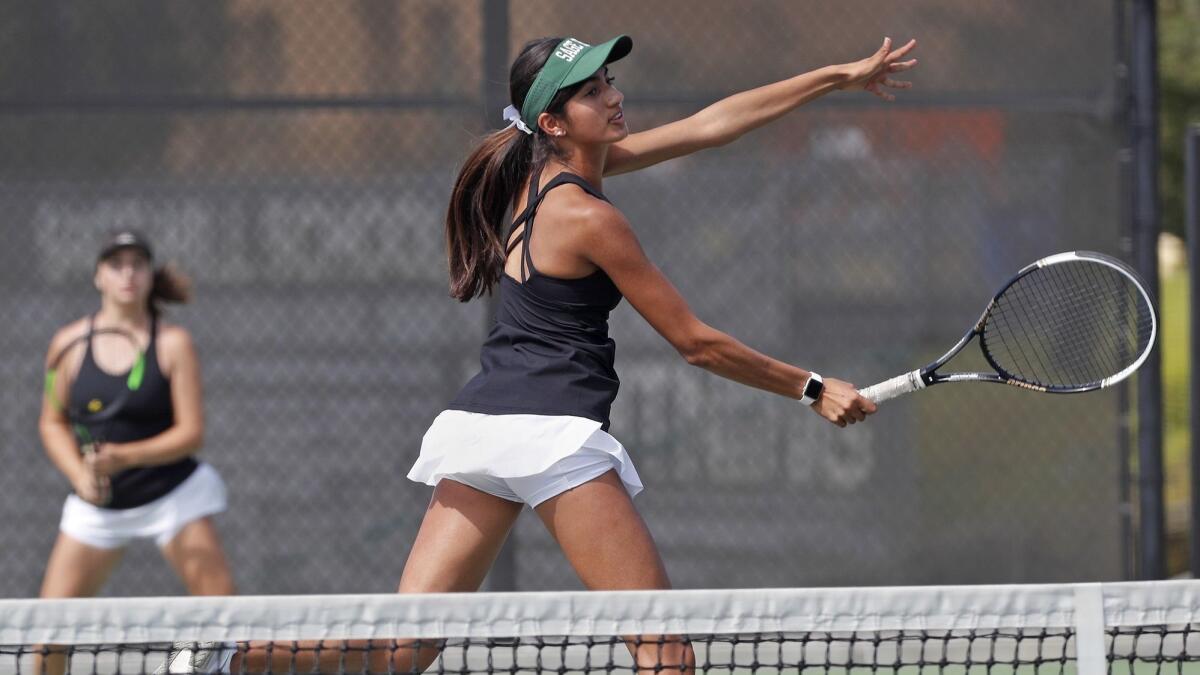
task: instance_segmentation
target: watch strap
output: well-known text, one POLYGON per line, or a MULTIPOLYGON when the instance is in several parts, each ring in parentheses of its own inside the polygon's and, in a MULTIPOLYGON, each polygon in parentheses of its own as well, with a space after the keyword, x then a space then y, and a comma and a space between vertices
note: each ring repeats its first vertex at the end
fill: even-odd
POLYGON ((823 380, 822 376, 815 372, 811 372, 809 377, 805 384, 800 402, 811 407, 819 398, 824 388, 823 380))

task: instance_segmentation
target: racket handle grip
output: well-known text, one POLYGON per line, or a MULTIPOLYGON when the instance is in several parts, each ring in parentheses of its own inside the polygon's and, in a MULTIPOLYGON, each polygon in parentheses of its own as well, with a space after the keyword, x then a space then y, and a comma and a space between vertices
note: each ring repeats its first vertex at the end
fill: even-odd
POLYGON ((899 396, 925 388, 926 384, 922 378, 920 370, 915 370, 908 373, 890 379, 860 390, 861 395, 877 404, 895 398, 899 396))

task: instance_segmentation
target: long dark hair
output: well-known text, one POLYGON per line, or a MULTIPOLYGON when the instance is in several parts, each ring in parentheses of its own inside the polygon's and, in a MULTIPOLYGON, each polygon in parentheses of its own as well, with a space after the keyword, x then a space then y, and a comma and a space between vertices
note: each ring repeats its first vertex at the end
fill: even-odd
MULTIPOLYGON (((558 150, 548 135, 539 127, 533 127, 533 135, 514 128, 487 134, 465 161, 455 182, 446 217, 446 242, 452 297, 464 302, 490 292, 502 272, 505 256, 505 244, 502 240, 507 210, 515 205, 518 191, 529 176, 550 157, 558 155, 558 150)), ((511 66, 509 86, 511 103, 519 110, 538 73, 563 38, 553 37, 534 40, 525 45, 511 66)), ((566 103, 587 81, 559 90, 545 112, 561 115, 566 103)))
POLYGON ((148 307, 151 314, 158 317, 161 313, 161 303, 181 304, 189 302, 192 297, 192 286, 190 277, 172 263, 168 263, 154 269, 152 285, 148 300, 148 307))

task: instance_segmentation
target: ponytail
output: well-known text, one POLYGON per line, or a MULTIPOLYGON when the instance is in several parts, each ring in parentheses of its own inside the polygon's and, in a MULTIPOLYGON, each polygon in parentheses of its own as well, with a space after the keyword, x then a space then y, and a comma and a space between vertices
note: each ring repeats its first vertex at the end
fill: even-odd
POLYGON ((525 178, 531 174, 534 141, 531 136, 514 128, 488 134, 468 158, 461 169, 453 189, 446 217, 446 237, 451 296, 463 302, 490 292, 502 273, 505 257, 505 243, 500 240, 503 236, 504 218, 525 178))
MULTIPOLYGON (((503 229, 508 208, 517 204, 518 192, 527 180, 535 180, 541 166, 551 157, 562 156, 562 152, 540 127, 535 127, 530 134, 511 127, 487 135, 466 160, 455 182, 446 216, 446 238, 451 296, 462 302, 490 293, 502 274, 506 254, 503 229)), ((562 38, 553 37, 534 40, 524 46, 510 68, 509 92, 513 106, 519 110, 538 73, 562 38)), ((567 100, 585 85, 584 81, 558 90, 544 111, 553 114, 562 114, 567 100)))
POLYGON ((154 270, 152 286, 148 301, 149 309, 152 315, 157 316, 161 313, 160 303, 182 304, 191 301, 191 279, 170 262, 154 270))

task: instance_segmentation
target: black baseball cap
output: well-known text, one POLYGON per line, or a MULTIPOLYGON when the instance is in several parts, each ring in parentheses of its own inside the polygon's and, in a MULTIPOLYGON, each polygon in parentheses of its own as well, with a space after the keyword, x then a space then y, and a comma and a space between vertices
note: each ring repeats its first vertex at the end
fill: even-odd
POLYGON ((144 235, 136 230, 128 229, 122 229, 114 232, 109 235, 99 253, 98 260, 104 260, 122 249, 131 248, 139 250, 149 259, 153 259, 152 249, 144 235))

